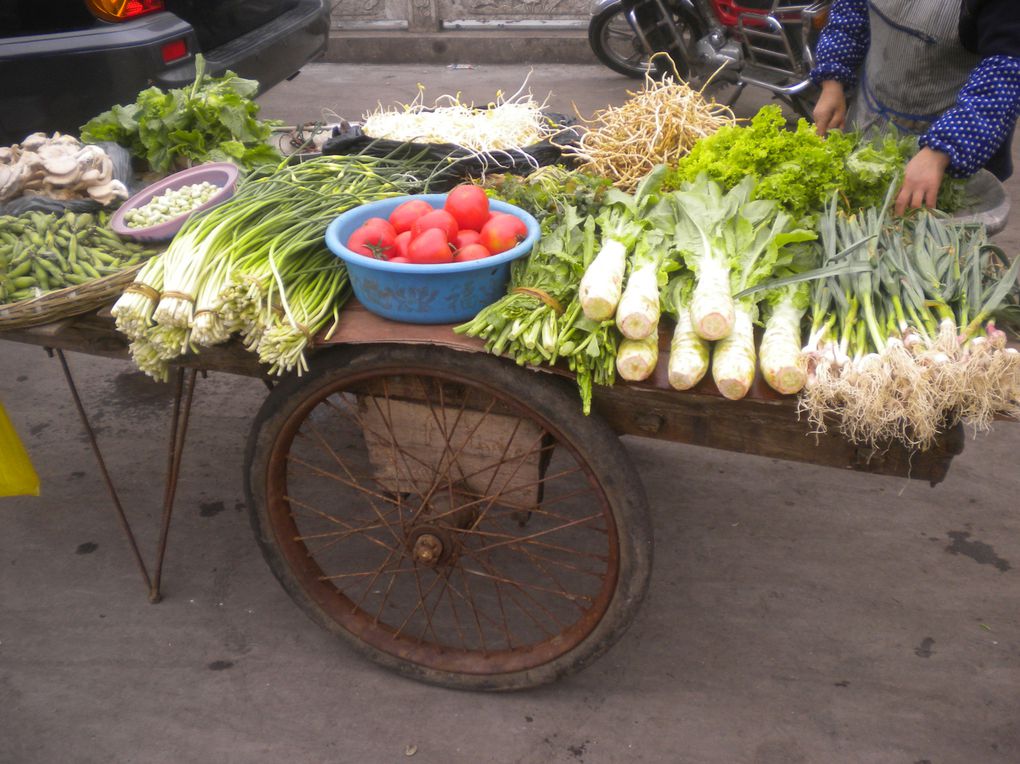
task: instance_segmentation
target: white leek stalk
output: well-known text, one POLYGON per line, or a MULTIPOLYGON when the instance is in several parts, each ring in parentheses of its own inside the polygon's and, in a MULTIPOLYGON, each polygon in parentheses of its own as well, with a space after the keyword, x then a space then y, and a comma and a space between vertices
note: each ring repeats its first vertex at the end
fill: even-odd
POLYGON ((754 341, 753 318, 750 307, 740 303, 736 309, 732 332, 728 336, 717 343, 714 349, 712 361, 712 372, 717 387, 722 395, 731 400, 737 400, 746 396, 754 380, 756 362, 754 341))
POLYGON ((627 246, 617 240, 606 237, 603 241, 600 251, 584 273, 579 288, 579 298, 585 317, 594 321, 604 321, 612 318, 620 301, 626 265, 627 246))
POLYGON ((801 321, 806 310, 796 306, 791 300, 782 299, 773 306, 771 315, 767 321, 759 352, 762 375, 768 385, 778 392, 784 394, 793 394, 799 392, 804 386, 807 380, 807 358, 801 348, 801 321))
POLYGON ((668 370, 668 379, 671 386, 678 390, 686 390, 695 386, 708 371, 710 359, 710 350, 709 343, 700 337, 694 329, 688 305, 681 305, 677 317, 677 321, 671 343, 668 370))
POLYGON ((629 381, 641 381, 647 379, 655 370, 658 360, 658 335, 656 334, 650 337, 640 340, 624 339, 619 346, 616 361, 617 370, 622 379, 629 381))
POLYGON ((706 257, 700 261, 700 268, 691 301, 691 317, 695 331, 705 340, 719 340, 728 336, 734 328, 735 312, 731 291, 729 268, 723 260, 706 257))
POLYGON ((635 340, 643 339, 656 334, 660 315, 658 276, 659 263, 657 261, 642 266, 632 271, 616 312, 616 323, 624 337, 635 340))

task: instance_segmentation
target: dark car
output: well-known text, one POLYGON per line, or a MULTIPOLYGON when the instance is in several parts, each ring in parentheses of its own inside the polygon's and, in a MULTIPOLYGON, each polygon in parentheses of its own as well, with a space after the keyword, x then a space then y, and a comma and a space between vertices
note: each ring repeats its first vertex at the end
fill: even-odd
POLYGON ((298 72, 302 65, 324 53, 329 33, 329 4, 324 0, 49 0, 0 0, 0 146, 17 141, 35 131, 77 133, 86 121, 116 104, 133 102, 138 92, 152 85, 166 89, 184 86, 194 79, 196 53, 204 54, 208 73, 218 75, 227 69, 260 82, 263 91, 298 72))

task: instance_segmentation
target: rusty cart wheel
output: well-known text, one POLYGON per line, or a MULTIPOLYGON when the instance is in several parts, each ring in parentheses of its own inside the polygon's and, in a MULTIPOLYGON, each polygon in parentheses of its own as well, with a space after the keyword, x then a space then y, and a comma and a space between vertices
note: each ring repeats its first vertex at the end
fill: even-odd
POLYGON ((250 436, 246 461, 248 501, 255 535, 272 570, 287 592, 313 619, 376 662, 419 680, 464 689, 505 690, 536 686, 579 669, 609 648, 628 627, 646 591, 651 563, 651 535, 643 487, 617 437, 599 418, 583 416, 575 390, 565 381, 487 356, 427 346, 373 345, 322 354, 304 378, 291 377, 277 386, 261 409, 250 436))

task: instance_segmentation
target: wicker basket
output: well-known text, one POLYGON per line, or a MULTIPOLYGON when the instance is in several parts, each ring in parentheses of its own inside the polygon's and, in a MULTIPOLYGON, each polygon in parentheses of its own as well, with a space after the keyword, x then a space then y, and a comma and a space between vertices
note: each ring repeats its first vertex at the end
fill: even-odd
POLYGON ((89 312, 106 304, 118 297, 133 280, 144 263, 139 263, 116 273, 90 281, 84 284, 47 292, 38 297, 9 304, 0 304, 0 331, 43 324, 89 312))

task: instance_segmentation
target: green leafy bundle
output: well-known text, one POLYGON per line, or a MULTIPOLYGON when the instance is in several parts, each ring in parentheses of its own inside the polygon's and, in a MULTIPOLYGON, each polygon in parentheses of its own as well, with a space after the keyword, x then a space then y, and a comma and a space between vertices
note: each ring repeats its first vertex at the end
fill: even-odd
MULTIPOLYGON (((725 127, 698 142, 687 156, 681 160, 666 185, 676 188, 704 174, 729 191, 750 174, 757 182, 754 198, 775 200, 787 214, 805 225, 813 224, 834 194, 838 192, 844 206, 851 211, 881 206, 887 189, 917 151, 917 138, 892 132, 877 134, 831 131, 822 139, 811 124, 802 118, 794 131, 786 129, 786 119, 777 105, 767 105, 746 125, 725 127)), ((944 182, 938 208, 951 212, 962 206, 961 181, 944 182)))
POLYGON ((134 104, 117 105, 89 121, 80 131, 84 142, 112 141, 126 147, 132 155, 146 160, 152 170, 163 173, 190 165, 213 161, 230 161, 246 169, 262 164, 279 162, 282 156, 267 143, 276 122, 259 120, 257 116, 259 107, 253 100, 260 88, 257 81, 241 78, 229 70, 221 77, 206 77, 204 59, 199 55, 196 61, 196 78, 192 85, 167 92, 155 87, 140 91, 134 104))
POLYGON ((806 120, 800 120, 795 131, 786 130, 786 120, 778 106, 769 105, 762 108, 747 126, 726 127, 698 142, 687 156, 680 161, 670 185, 675 187, 694 180, 703 172, 727 191, 735 187, 748 175, 756 179, 755 198, 776 200, 790 216, 800 219, 814 215, 823 208, 834 192, 846 187, 846 160, 856 145, 851 135, 831 131, 828 138, 822 138, 806 120))
POLYGON ((510 174, 490 174, 481 183, 493 197, 526 209, 540 221, 549 215, 563 213, 566 207, 573 207, 579 216, 596 215, 601 211, 606 193, 611 186, 609 179, 566 168, 561 165, 546 165, 523 177, 510 174))

